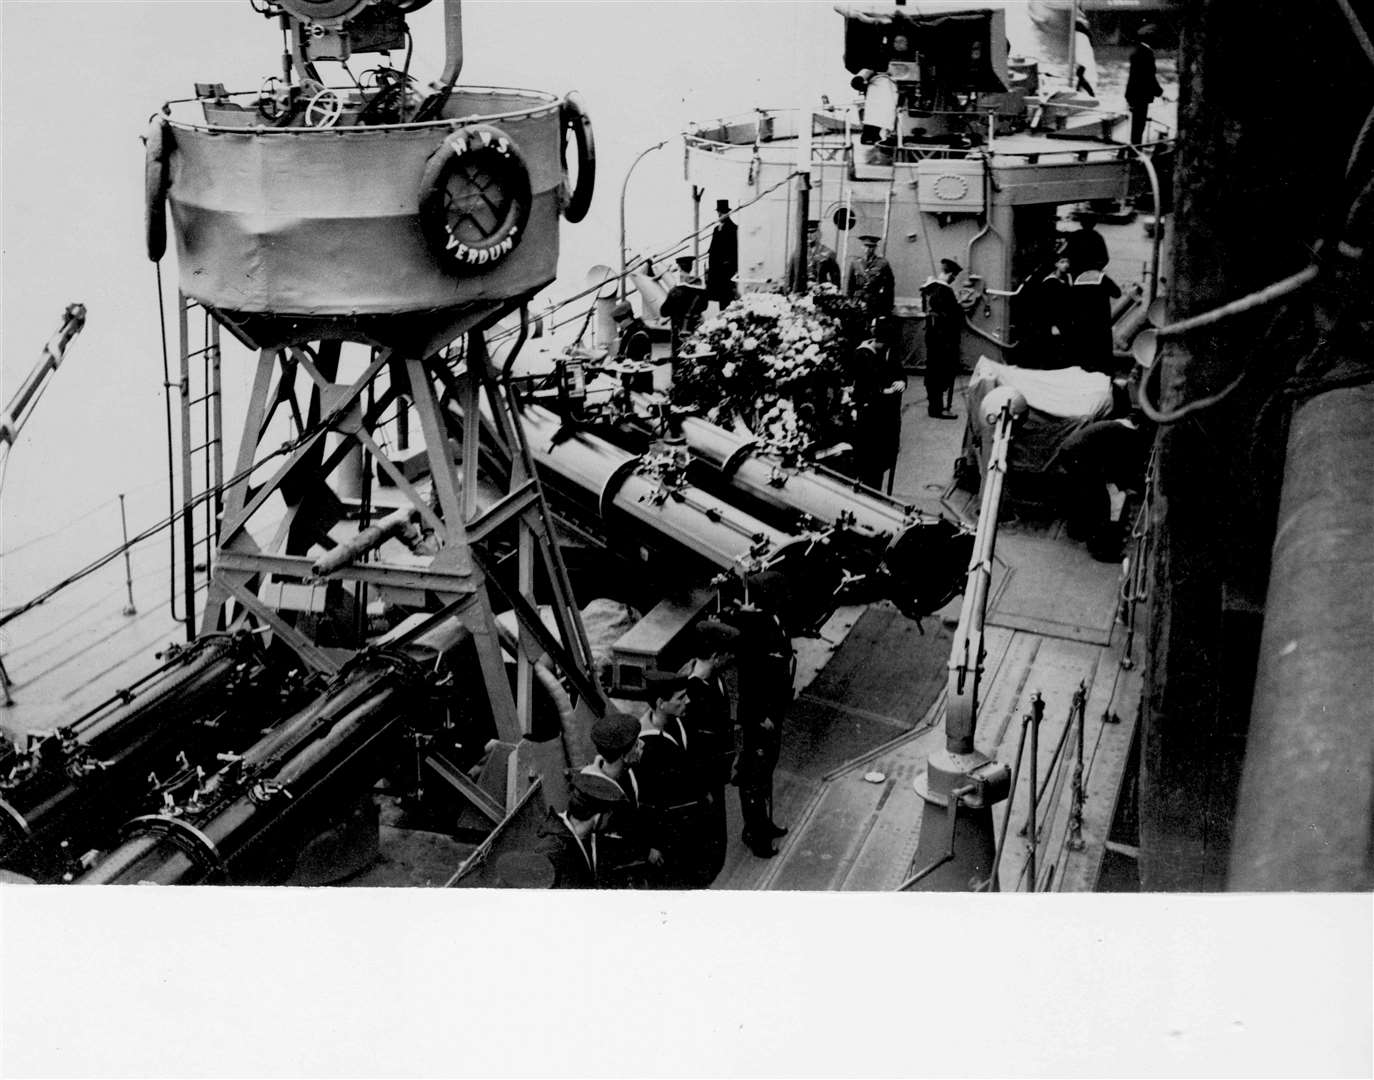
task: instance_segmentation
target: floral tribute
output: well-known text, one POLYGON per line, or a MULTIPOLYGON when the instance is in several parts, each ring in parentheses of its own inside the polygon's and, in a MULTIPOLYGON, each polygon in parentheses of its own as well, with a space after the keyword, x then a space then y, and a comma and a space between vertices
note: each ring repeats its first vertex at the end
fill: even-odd
POLYGON ((843 438, 853 420, 854 380, 846 362, 856 338, 846 322, 819 309, 816 295, 797 297, 766 293, 748 293, 702 324, 686 342, 675 371, 671 400, 675 406, 697 412, 725 428, 740 424, 775 451, 798 453, 824 448, 843 438))

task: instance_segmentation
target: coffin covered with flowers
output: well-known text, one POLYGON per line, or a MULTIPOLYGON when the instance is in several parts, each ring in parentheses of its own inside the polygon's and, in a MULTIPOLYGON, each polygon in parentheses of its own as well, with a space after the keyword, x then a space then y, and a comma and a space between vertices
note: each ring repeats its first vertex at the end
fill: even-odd
POLYGON ((775 451, 799 453, 822 449, 846 438, 854 421, 854 379, 848 363, 856 338, 849 321, 818 306, 816 295, 792 296, 750 292, 701 324, 685 344, 675 369, 671 400, 676 407, 691 410, 726 428, 742 425, 775 451))

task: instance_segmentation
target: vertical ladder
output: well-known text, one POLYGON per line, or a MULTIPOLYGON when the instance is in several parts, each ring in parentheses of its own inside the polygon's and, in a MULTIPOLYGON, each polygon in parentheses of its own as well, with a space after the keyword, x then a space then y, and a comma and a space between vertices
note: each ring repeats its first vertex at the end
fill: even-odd
POLYGON ((206 308, 178 292, 179 381, 168 386, 169 394, 174 387, 179 393, 181 448, 181 575, 182 615, 177 615, 176 533, 172 542, 171 605, 173 615, 185 624, 187 641, 196 638, 196 573, 198 564, 208 575, 214 551, 218 545, 222 512, 223 456, 220 326, 206 308))

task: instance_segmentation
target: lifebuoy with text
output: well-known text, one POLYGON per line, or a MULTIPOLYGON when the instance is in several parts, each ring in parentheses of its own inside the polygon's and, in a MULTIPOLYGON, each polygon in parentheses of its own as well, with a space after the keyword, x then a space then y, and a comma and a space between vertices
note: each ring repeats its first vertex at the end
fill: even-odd
POLYGON ((455 271, 472 271, 500 262, 521 242, 530 212, 532 199, 530 176, 523 154, 507 133, 488 125, 469 125, 457 130, 431 155, 421 176, 419 209, 420 223, 426 239, 438 258, 455 271))

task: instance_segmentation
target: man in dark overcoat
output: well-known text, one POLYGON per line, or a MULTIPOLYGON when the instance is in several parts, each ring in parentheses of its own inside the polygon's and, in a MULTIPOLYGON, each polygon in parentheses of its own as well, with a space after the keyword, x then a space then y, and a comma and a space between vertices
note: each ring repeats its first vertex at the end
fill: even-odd
POLYGON ((1143 141, 1150 105, 1155 98, 1162 96, 1163 90, 1157 79, 1156 58, 1152 44, 1157 36, 1157 29, 1152 23, 1141 28, 1136 37, 1136 42, 1130 54, 1125 96, 1131 115, 1130 145, 1139 146, 1143 141))
POLYGON ((713 231, 708 250, 706 285, 708 300, 715 301, 722 309, 737 298, 738 291, 735 279, 739 270, 738 237, 737 227, 730 217, 730 206, 728 200, 717 200, 718 221, 713 231))
POLYGON ((963 267, 952 259, 940 259, 940 273, 923 285, 922 292, 926 312, 925 335, 925 382, 928 416, 950 420, 954 384, 960 365, 960 349, 965 313, 952 285, 963 267))

